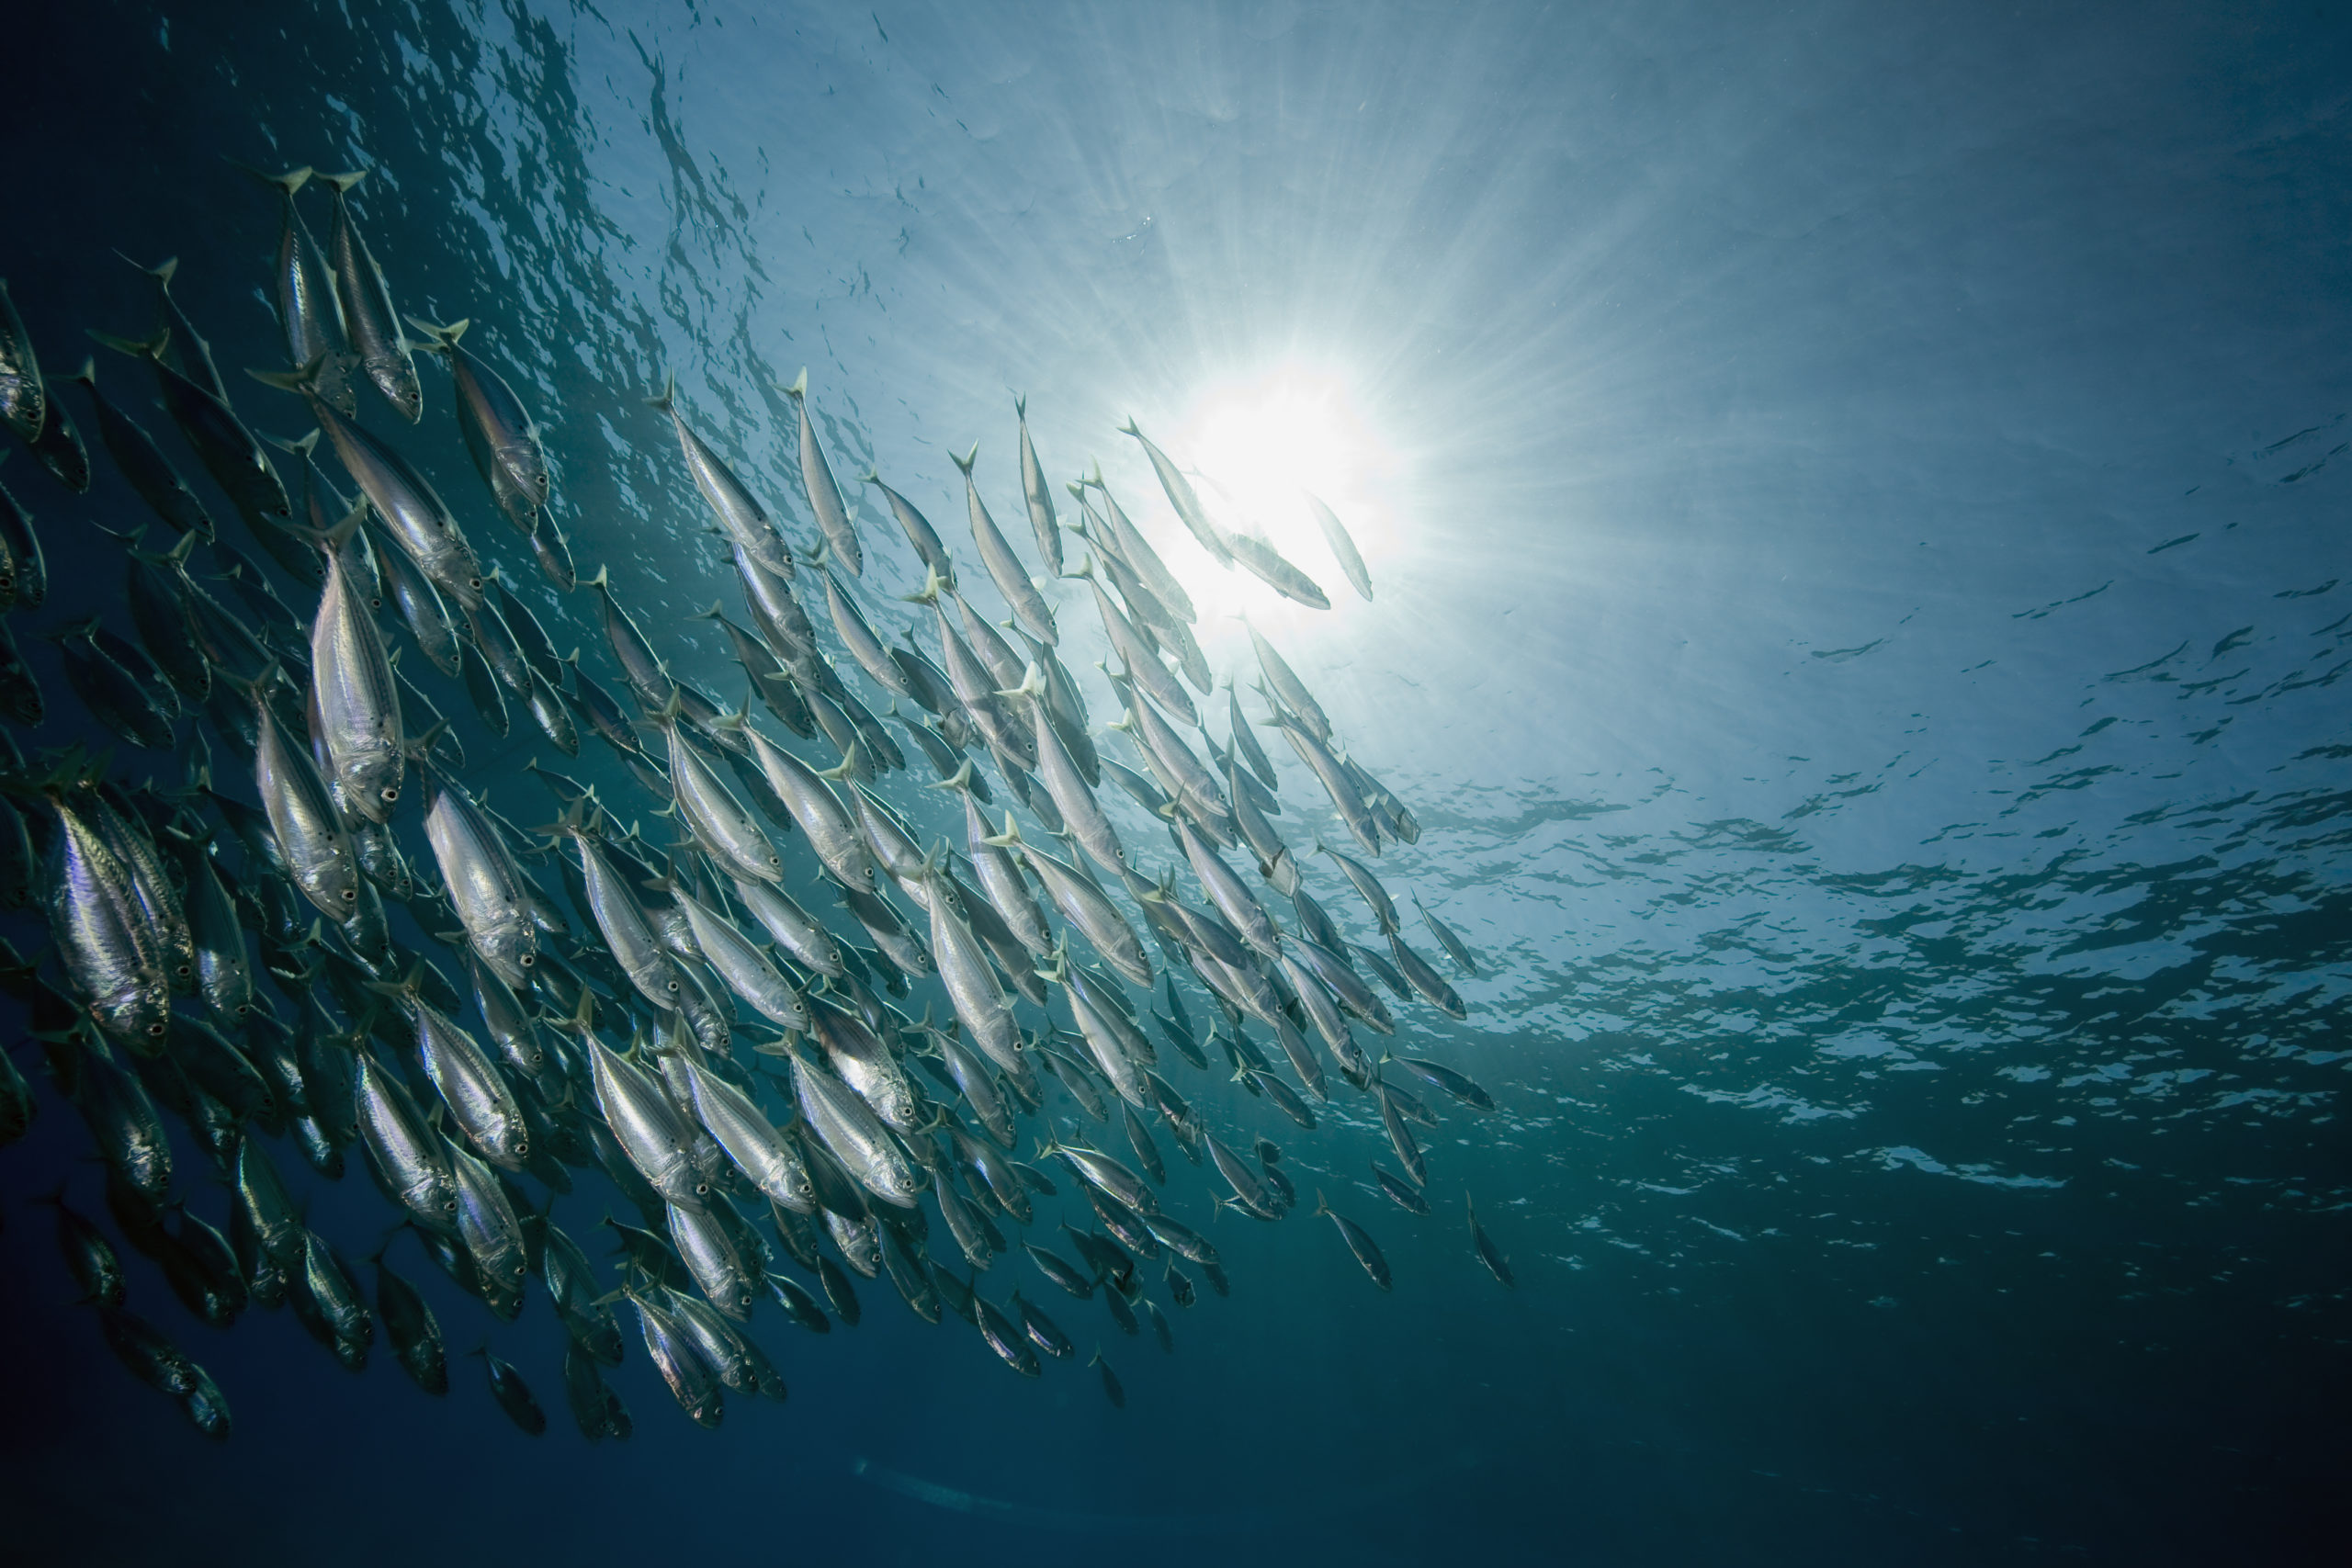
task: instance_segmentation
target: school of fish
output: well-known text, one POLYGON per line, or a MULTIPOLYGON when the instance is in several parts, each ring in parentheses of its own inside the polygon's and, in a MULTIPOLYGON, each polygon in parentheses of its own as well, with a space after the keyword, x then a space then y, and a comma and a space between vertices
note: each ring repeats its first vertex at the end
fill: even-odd
MULTIPOLYGON (((543 1292, 562 1334, 563 1403, 587 1439, 628 1437, 632 1418, 605 1377, 634 1337, 688 1418, 716 1427, 729 1396, 783 1398, 783 1379, 747 1328, 763 1302, 803 1331, 860 1321, 859 1281, 881 1280, 922 1319, 958 1319, 1018 1374, 1080 1357, 1096 1297, 1120 1331, 1174 1344, 1169 1313, 1230 1286, 1207 1231, 1217 1212, 1275 1224, 1300 1201, 1278 1145, 1196 1111, 1177 1066, 1225 1078, 1304 1130, 1349 1094, 1387 1145, 1366 1190, 1427 1217, 1431 1100, 1478 1115, 1495 1103, 1470 1077, 1408 1050, 1409 1009, 1466 1016, 1366 857, 1420 833, 1411 810, 1340 743, 1315 694, 1253 626, 1254 670, 1217 679, 1196 640, 1194 603, 1095 468, 1055 491, 1016 400, 1022 530, 1001 528, 959 456, 973 548, 960 559, 914 502, 871 469, 844 495, 801 379, 788 389, 808 536, 796 542, 666 387, 615 425, 676 447, 743 593, 707 611, 744 681, 732 710, 664 660, 664 631, 572 563, 540 426, 467 332, 403 315, 353 202, 363 175, 251 173, 277 209, 270 277, 286 368, 229 377, 153 267, 154 324, 60 376, 0 281, 0 418, 22 453, 0 473, 0 908, 22 912, 21 943, 0 943, 0 981, 25 1010, 53 1096, 0 1052, 0 1145, 18 1140, 51 1097, 87 1124, 113 1232, 49 1190, 66 1271, 115 1355, 214 1438, 231 1432, 230 1402, 199 1363, 133 1309, 153 1275, 208 1325, 284 1305, 345 1369, 361 1370, 379 1334, 417 1385, 448 1392, 452 1345, 493 1336, 543 1292), (57 525, 119 539, 121 584, 49 581, 35 517, 93 484, 87 430, 143 511, 57 525), (424 420, 435 360, 484 495, 455 506, 378 430, 424 420), (301 1182, 341 1180, 358 1164, 389 1206, 372 1257, 355 1258, 308 1228, 301 1182), (886 514, 921 567, 913 626, 893 641, 862 579, 886 514), (54 699, 16 643, 20 627, 53 644, 65 686, 107 746, 39 744, 54 699), (488 1314, 447 1328, 394 1258, 419 1251, 488 1314), (564 606, 544 625, 470 524, 479 515, 564 606), (1164 826, 1165 841, 1124 839, 1099 795, 1107 781, 1164 826), (1307 883, 1360 900, 1378 946, 1351 942, 1307 883), (1072 604, 1099 616, 1106 659, 1064 657, 1072 604), (960 830, 928 838, 908 814, 924 797, 960 812, 960 830), (496 805, 465 750, 502 744, 496 805), (1358 854, 1291 825, 1326 809, 1358 854), (588 745, 604 788, 560 771, 588 745), (1271 728, 1298 762, 1285 774, 1258 737, 1271 728), (1006 619, 967 597, 985 579, 1006 619), (1102 670, 1092 703, 1071 664, 1102 670)), ((1220 525, 1181 466, 1128 422, 1171 511, 1210 559, 1319 610, 1329 596, 1265 541, 1220 525)), ((488 1392, 522 1431, 546 1430, 541 1398, 485 1343, 488 1392)), ((1392 1271, 1372 1233, 1317 1191, 1314 1211, 1381 1291, 1392 1271)), ((1339 516, 1305 496, 1343 576, 1369 602, 1371 577, 1339 516)), ((1467 1253, 1507 1287, 1512 1269, 1465 1200, 1467 1253)), ((1460 973, 1478 973, 1471 950, 1414 898, 1428 937, 1460 973)), ((1098 1347, 1087 1365, 1119 1406, 1125 1390, 1098 1347)))

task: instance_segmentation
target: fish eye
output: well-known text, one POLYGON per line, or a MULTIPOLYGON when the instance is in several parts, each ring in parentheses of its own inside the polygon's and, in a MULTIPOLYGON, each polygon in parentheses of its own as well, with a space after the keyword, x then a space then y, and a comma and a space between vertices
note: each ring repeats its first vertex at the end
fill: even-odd
POLYGON ((531 967, 535 962, 535 955, 530 953, 521 954, 518 961, 522 967, 531 967))
POLYGON ((445 1200, 443 1206, 445 1210, 454 1212, 458 1207, 458 1202, 453 1195, 451 1198, 445 1200))
POLYGON ((699 1195, 707 1195, 710 1190, 709 1184, 706 1182, 701 1182, 696 1184, 695 1190, 699 1195))
POLYGON ((160 1022, 149 1024, 145 1032, 151 1037, 161 1037, 166 1032, 165 1025, 160 1022))
POLYGON ((395 801, 399 798, 400 791, 397 786, 388 786, 381 791, 381 798, 388 803, 395 801))
POLYGON ((347 902, 356 902, 357 897, 356 888, 346 887, 342 890, 341 895, 342 899, 347 902))

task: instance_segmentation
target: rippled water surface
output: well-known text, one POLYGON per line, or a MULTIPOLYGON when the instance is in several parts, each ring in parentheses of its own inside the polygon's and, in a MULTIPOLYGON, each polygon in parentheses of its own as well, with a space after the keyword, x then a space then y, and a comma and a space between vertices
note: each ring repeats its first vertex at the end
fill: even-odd
MULTIPOLYGON (((1405 1041, 1476 1076, 1499 1104, 1429 1133, 1433 1219, 1388 1208, 1368 1184, 1379 1118, 1345 1095, 1312 1134, 1207 1076, 1186 1089, 1377 1233, 1397 1282, 1374 1292, 1323 1220, 1215 1221, 1234 1294, 1177 1314, 1172 1357, 1061 1301, 1082 1356, 1101 1337, 1130 1394, 1117 1412, 1075 1364, 1028 1383, 888 1297, 823 1340, 762 1320, 793 1396, 695 1431, 639 1358, 616 1374, 638 1427, 627 1446, 515 1434, 465 1365, 444 1403, 379 1364, 349 1378, 279 1313, 221 1334, 154 1306, 230 1393, 240 1430, 216 1450, 109 1362, 28 1199, 69 1175, 96 1205, 80 1126, 56 1101, 0 1163, 0 1494, 32 1560, 1271 1562, 1891 1562, 2296 1561, 2344 1523, 2349 832, 2351 225, 2345 28, 2308 7, 1186 6, 364 6, 48 7, 5 23, 12 143, 0 265, 48 363, 78 362, 85 329, 142 330, 150 287, 115 256, 181 258, 176 290, 262 429, 300 429, 295 403, 233 373, 283 363, 267 298, 272 201, 223 161, 371 170, 356 200, 403 310, 453 320, 539 414, 572 547, 715 693, 735 701, 726 646, 692 615, 736 590, 650 398, 664 382, 807 546, 786 384, 803 366, 843 484, 871 464, 959 541, 958 454, 1009 534, 1021 521, 1013 398, 1057 487, 1096 462, 1196 598, 1210 662, 1250 679, 1249 614, 1425 829, 1378 863, 1476 949, 1465 1024, 1414 1009, 1405 1041), (1134 416, 1336 595, 1329 613, 1291 606, 1194 547, 1118 424, 1134 416), (1307 482, 1350 517, 1377 596, 1355 598, 1292 496, 1307 482), (1506 1293, 1468 1250, 1465 1190, 1518 1272, 1506 1293)), ((591 595, 557 596, 493 516, 448 426, 447 378, 428 367, 424 424, 396 432, 565 646, 602 651, 591 595)), ((103 605, 129 491, 42 492, 21 456, 1 476, 42 515, 60 604, 103 605)), ((558 1331, 540 1303, 506 1326, 449 1293, 452 1349, 487 1337, 558 1405, 558 1331)), ((868 501, 865 604, 885 631, 924 626, 919 561, 868 501)), ((311 1224, 364 1258, 384 1214, 357 1179, 315 1194, 311 1224)), ((1100 716, 1113 712, 1088 589, 1048 587, 1100 716)), ((485 736, 465 776, 523 823, 546 798, 485 736)), ((1285 761, 1283 832, 1302 850, 1345 830, 1285 761)), ((1360 942, 1376 930, 1330 863, 1308 855, 1308 883, 1360 942)), ((1165 860, 1150 819, 1117 801, 1123 832, 1165 860)))

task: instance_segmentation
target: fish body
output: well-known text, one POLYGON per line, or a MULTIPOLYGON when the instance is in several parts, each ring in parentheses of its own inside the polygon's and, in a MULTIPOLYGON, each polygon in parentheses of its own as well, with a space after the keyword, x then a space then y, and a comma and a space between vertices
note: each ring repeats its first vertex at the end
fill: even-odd
POLYGON ((93 405, 100 438, 119 473, 156 515, 178 532, 196 534, 209 541, 217 529, 201 503, 146 431, 98 391, 94 364, 86 361, 72 378, 82 384, 93 405))
POLYGON ((1132 417, 1121 429, 1140 443, 1170 504, 1204 550, 1221 565, 1231 566, 1234 558, 1224 536, 1206 514, 1189 479, 1139 429, 1132 417))
POLYGON ((1057 631, 1051 612, 978 495, 973 474, 977 446, 972 453, 954 459, 966 480, 967 511, 976 546, 985 567, 1016 618, 1032 635, 1047 643, 1057 641, 1057 631))
POLYGON ((807 374, 804 368, 796 383, 786 390, 793 400, 798 417, 798 455, 805 496, 826 540, 829 552, 844 565, 853 576, 862 575, 862 553, 858 540, 810 421, 807 406, 807 374))
POLYGON ((1476 1217, 1475 1203, 1465 1192, 1468 1222, 1476 1251, 1483 1263, 1501 1284, 1510 1289, 1516 1289, 1515 1277, 1508 1262, 1476 1217))
POLYGON ((28 444, 37 438, 42 427, 50 394, 40 372, 32 341, 6 288, 5 279, 0 279, 0 421, 28 444))
POLYGON ((348 174, 313 175, 333 189, 334 208, 328 251, 334 282, 351 346, 358 355, 363 374, 403 418, 414 424, 422 417, 422 391, 408 342, 400 328, 401 318, 391 299, 389 285, 359 231, 348 203, 348 193, 365 177, 366 170, 348 174))
POLYGON ((1392 1288, 1392 1275, 1385 1257, 1369 1234, 1353 1222, 1331 1210, 1318 1193, 1317 1214, 1330 1216, 1349 1248, 1367 1275, 1381 1291, 1387 1292, 1392 1288))
POLYGON ((1317 610, 1329 610, 1331 603, 1323 590, 1308 576, 1265 542, 1248 534, 1235 533, 1224 536, 1231 557, 1283 596, 1317 610))
POLYGON ((1039 551, 1048 571, 1057 576, 1062 572, 1063 562, 1058 526, 1052 500, 1051 490, 1035 449, 1025 417, 1025 398, 1016 400, 1016 416, 1019 423, 1019 449, 1021 472, 1025 502, 1039 551))
POLYGON ((471 795, 451 779, 429 770, 426 776, 428 796, 425 827, 445 889, 475 954, 508 986, 519 991, 528 987, 540 943, 523 875, 493 823, 471 795))
MULTIPOLYGON (((327 556, 326 579, 311 632, 312 700, 333 773, 342 787, 344 800, 369 822, 388 822, 399 799, 405 762, 403 719, 391 666, 374 617, 353 592, 338 552, 327 556)), ((348 525, 357 532, 356 518, 348 525)))
POLYGON ((922 1186, 881 1122, 854 1090, 802 1058, 795 1055, 793 1077, 799 1111, 822 1144, 867 1192, 897 1207, 914 1209, 922 1186))
POLYGON ((69 991, 104 1034, 135 1051, 153 1055, 167 1033, 171 956, 165 937, 140 896, 132 869, 108 842, 93 813, 57 796, 46 797, 53 823, 39 881, 40 903, 69 991))
POLYGON ((549 502, 551 480, 537 423, 508 383, 494 370, 459 344, 469 321, 437 326, 412 318, 412 324, 426 336, 421 346, 444 355, 452 373, 458 419, 469 456, 502 512, 526 534, 534 531, 538 512, 549 502))
POLYGON ((1351 584, 1364 601, 1372 602, 1374 594, 1368 570, 1351 536, 1329 505, 1310 492, 1302 492, 1329 547, 1351 584))

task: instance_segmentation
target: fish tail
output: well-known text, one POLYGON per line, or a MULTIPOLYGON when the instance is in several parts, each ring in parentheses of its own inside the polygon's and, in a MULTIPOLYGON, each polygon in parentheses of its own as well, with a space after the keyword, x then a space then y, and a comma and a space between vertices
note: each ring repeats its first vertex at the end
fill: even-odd
POLYGON ((648 406, 657 412, 673 412, 675 398, 675 376, 673 370, 666 373, 664 389, 660 395, 647 400, 648 406))
POLYGON ((261 183, 277 188, 289 198, 312 177, 313 172, 310 166, 300 166, 279 174, 273 174, 232 158, 223 158, 232 166, 261 183))
POLYGON ((297 441, 268 435, 263 438, 288 454, 308 457, 314 449, 320 438, 321 432, 315 428, 297 441))
POLYGON ((1015 400, 1017 419, 1025 420, 1025 394, 1016 394, 1015 400))
POLYGON ((149 358, 160 362, 169 343, 171 329, 167 326, 160 328, 153 339, 143 341, 120 337, 90 330, 87 334, 96 342, 135 358, 149 358))
POLYGON ((808 374, 806 367, 802 367, 795 382, 783 389, 797 401, 804 401, 808 385, 808 374))
POLYGON ((971 474, 977 456, 978 444, 976 441, 969 452, 962 457, 956 457, 951 452, 950 457, 960 471, 968 479, 971 474))
POLYGON ((1134 417, 1130 415, 1119 428, 1122 433, 1141 439, 1142 434, 1134 417))
POLYGON ((608 568, 601 565, 596 575, 584 585, 609 592, 608 574, 608 568))
POLYGON ((357 186, 367 177, 368 171, 361 170, 337 175, 315 173, 311 176, 332 187, 338 196, 346 194, 357 186))
POLYGON ((435 325, 420 318, 407 316, 410 325, 426 335, 427 341, 413 345, 428 349, 445 351, 455 346, 470 325, 470 319, 460 319, 446 326, 435 325))

